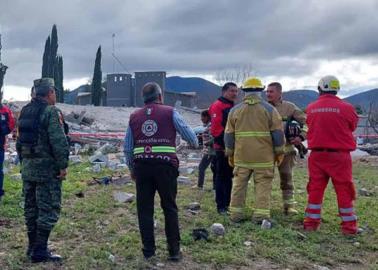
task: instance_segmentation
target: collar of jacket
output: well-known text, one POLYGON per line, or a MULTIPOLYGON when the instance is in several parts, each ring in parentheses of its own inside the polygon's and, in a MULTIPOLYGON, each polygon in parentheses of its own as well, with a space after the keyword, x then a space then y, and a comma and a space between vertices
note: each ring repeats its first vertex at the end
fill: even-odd
POLYGON ((319 96, 319 99, 335 99, 339 100, 341 99, 337 96, 332 94, 323 94, 319 96))
POLYGON ((251 105, 255 104, 260 103, 262 99, 259 95, 255 94, 251 94, 243 98, 243 102, 249 105, 251 105))
POLYGON ((268 103, 275 107, 278 105, 282 104, 283 102, 282 98, 281 98, 276 102, 270 102, 268 103))
POLYGON ((234 105, 234 102, 230 100, 229 100, 226 98, 222 96, 217 99, 223 103, 225 103, 229 104, 234 105))

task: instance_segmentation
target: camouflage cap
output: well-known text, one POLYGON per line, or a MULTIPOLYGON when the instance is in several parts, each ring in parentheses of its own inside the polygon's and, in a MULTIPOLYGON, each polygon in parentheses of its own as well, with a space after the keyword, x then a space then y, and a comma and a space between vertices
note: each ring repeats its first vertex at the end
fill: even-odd
POLYGON ((55 89, 55 84, 54 79, 50 78, 42 78, 40 79, 34 80, 34 84, 35 94, 37 95, 44 96, 48 94, 48 92, 51 88, 55 89))

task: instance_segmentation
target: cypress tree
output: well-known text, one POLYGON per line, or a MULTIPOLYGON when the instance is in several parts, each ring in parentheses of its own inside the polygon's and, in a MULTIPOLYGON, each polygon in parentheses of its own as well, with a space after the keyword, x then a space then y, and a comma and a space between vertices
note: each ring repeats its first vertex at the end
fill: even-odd
POLYGON ((45 47, 43 55, 42 73, 42 77, 48 77, 49 73, 49 62, 51 42, 50 41, 50 36, 46 39, 45 46, 45 47))
POLYGON ((55 80, 54 74, 56 74, 55 70, 54 69, 56 66, 57 57, 58 43, 57 28, 55 24, 54 24, 52 28, 51 37, 50 53, 49 66, 49 71, 48 73, 49 77, 54 78, 55 80))
POLYGON ((92 82, 92 102, 95 106, 99 106, 101 104, 102 90, 102 86, 101 84, 102 80, 101 61, 101 46, 99 46, 96 55, 94 70, 92 82))

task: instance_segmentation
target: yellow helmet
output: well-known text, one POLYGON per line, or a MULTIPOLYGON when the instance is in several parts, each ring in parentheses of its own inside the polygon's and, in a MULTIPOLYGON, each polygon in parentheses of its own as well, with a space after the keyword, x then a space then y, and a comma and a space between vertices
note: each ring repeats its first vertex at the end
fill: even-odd
POLYGON ((336 91, 336 92, 340 90, 340 83, 338 79, 335 76, 329 75, 320 79, 319 83, 318 84, 318 89, 325 92, 336 91))
POLYGON ((265 86, 263 86, 261 81, 259 78, 255 77, 248 77, 244 82, 242 86, 242 90, 247 92, 250 91, 261 91, 265 89, 265 86))

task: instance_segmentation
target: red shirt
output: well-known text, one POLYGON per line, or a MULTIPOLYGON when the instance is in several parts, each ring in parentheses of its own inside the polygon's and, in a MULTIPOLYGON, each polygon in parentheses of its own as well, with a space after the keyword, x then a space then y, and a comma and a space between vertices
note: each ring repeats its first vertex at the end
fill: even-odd
POLYGON ((215 150, 224 150, 224 132, 227 121, 229 111, 233 107, 234 103, 231 101, 223 97, 219 97, 213 104, 212 103, 209 109, 209 113, 211 117, 211 128, 210 130, 211 134, 214 138, 214 144, 213 146, 215 150))
POLYGON ((306 111, 307 115, 308 135, 307 133, 308 147, 309 149, 322 148, 352 151, 356 149, 356 144, 353 135, 353 131, 356 129, 358 121, 358 117, 353 106, 334 95, 330 94, 320 95, 318 100, 308 105, 306 111))

